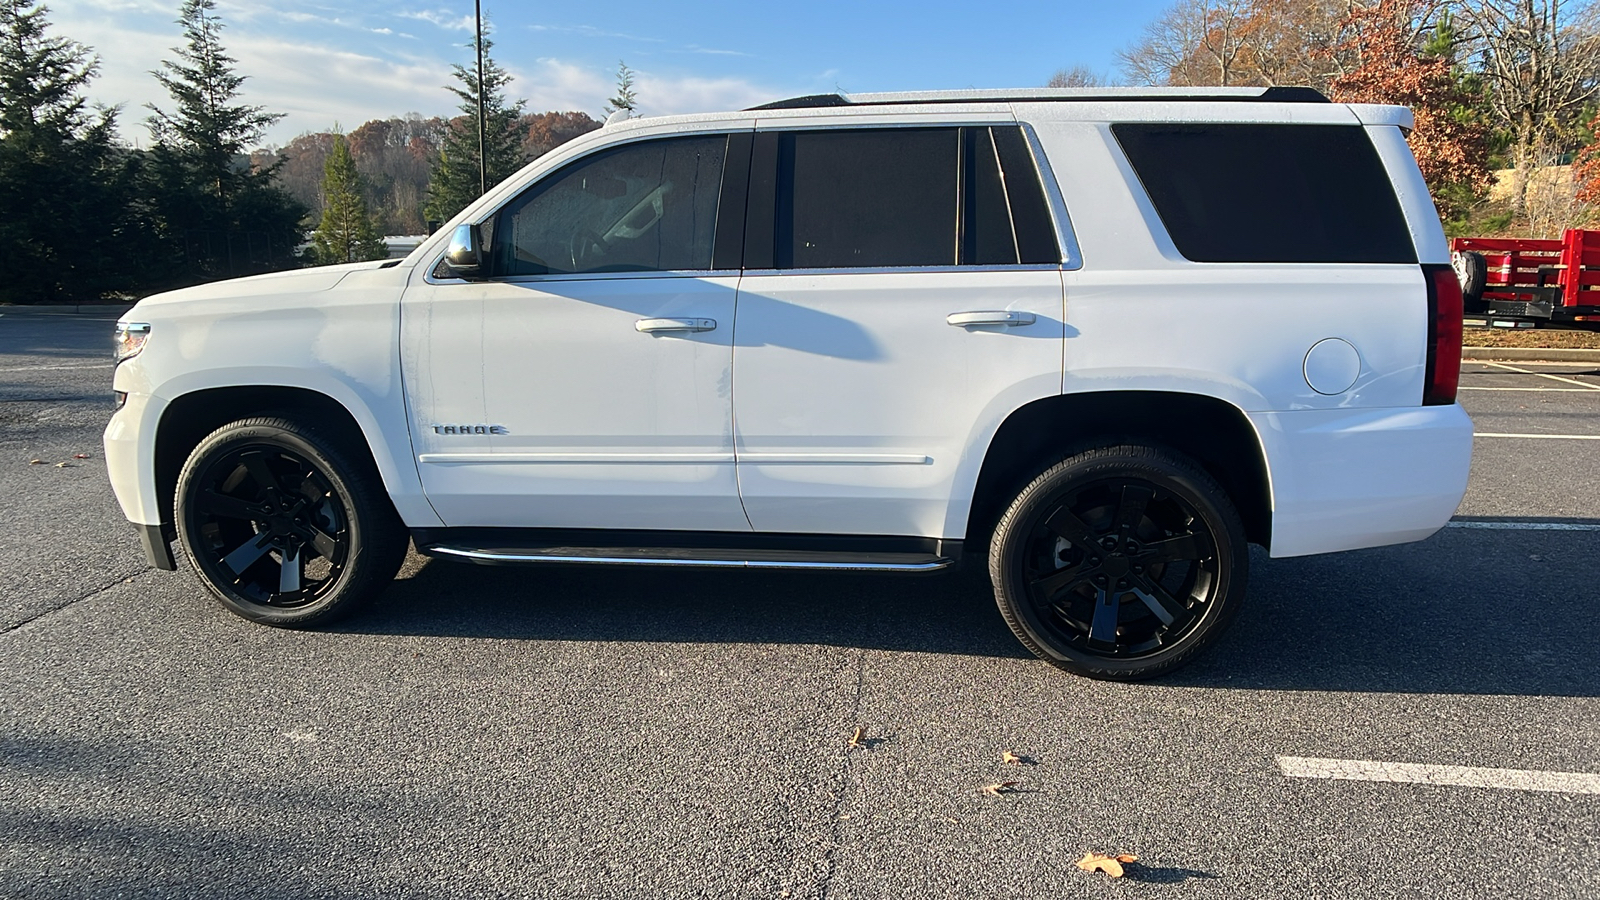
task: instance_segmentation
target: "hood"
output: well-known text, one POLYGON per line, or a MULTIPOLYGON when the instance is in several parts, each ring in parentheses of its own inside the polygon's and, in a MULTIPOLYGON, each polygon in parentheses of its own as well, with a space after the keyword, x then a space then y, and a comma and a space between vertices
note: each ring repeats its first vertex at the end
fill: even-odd
POLYGON ((237 299, 269 295, 306 294, 330 290, 351 272, 373 270, 396 264, 398 260, 378 260, 291 270, 212 282, 148 296, 139 302, 138 309, 175 303, 219 299, 237 299))

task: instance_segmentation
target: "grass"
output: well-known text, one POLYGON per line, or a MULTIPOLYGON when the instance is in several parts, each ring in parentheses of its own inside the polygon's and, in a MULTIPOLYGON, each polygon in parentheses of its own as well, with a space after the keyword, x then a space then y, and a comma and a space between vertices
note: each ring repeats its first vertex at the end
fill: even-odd
POLYGON ((1489 328, 1466 326, 1464 330, 1464 345, 1470 347, 1499 347, 1556 349, 1600 349, 1600 332, 1550 328, 1519 329, 1489 328))

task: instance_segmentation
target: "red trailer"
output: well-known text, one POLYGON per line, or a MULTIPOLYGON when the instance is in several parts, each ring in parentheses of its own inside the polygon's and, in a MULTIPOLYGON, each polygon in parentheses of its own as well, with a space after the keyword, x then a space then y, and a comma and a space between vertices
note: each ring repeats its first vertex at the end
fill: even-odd
POLYGON ((1534 239, 1459 238, 1451 240, 1452 258, 1463 289, 1465 314, 1512 320, 1516 324, 1557 323, 1600 328, 1600 231, 1568 229, 1560 240, 1534 239))

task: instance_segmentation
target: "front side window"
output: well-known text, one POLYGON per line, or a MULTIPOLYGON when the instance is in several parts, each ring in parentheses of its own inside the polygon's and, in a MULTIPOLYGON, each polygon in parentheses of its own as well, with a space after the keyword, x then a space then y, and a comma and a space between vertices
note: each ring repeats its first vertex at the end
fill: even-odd
POLYGON ((711 269, 720 188, 728 140, 726 134, 656 140, 626 145, 587 157, 539 181, 494 216, 488 237, 494 275, 502 276, 711 269))

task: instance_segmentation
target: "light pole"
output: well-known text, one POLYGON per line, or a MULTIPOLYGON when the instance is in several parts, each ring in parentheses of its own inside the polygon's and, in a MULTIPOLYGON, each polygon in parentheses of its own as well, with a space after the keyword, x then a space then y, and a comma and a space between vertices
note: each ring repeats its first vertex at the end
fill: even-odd
POLYGON ((477 115, 480 186, 480 197, 487 192, 487 162, 485 153, 486 137, 486 115, 484 81, 483 35, 481 9, 481 0, 475 0, 475 35, 477 86, 477 115))

